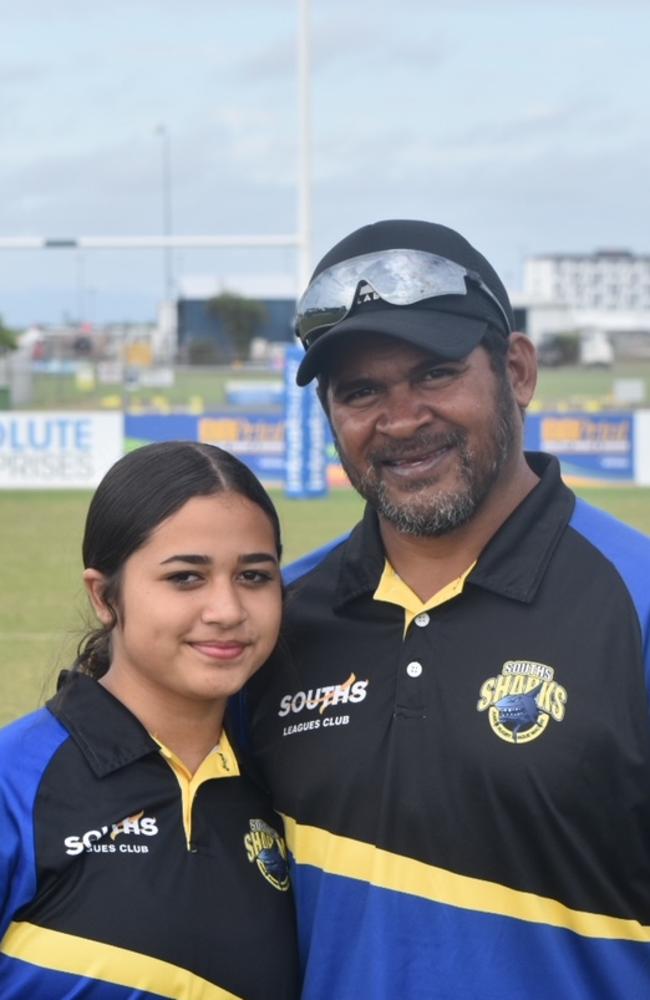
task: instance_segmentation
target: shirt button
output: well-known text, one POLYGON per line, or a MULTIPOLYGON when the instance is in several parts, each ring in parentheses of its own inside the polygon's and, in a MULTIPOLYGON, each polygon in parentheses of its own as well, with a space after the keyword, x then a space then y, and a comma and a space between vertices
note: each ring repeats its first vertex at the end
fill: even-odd
POLYGON ((430 616, 425 612, 417 615, 414 619, 415 624, 419 627, 424 627, 428 625, 430 621, 430 616))
POLYGON ((414 678, 419 677, 422 673, 423 669, 422 664, 416 661, 412 661, 407 665, 406 670, 409 677, 414 678))

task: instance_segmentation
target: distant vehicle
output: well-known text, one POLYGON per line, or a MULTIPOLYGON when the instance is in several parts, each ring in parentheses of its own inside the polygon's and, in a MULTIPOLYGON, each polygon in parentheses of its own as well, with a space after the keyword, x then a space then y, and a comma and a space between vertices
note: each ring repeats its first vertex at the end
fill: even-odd
POLYGON ((614 361, 614 351, 611 343, 604 330, 594 330, 583 335, 580 342, 579 360, 582 365, 596 367, 611 367, 614 361))
POLYGON ((557 368, 561 365, 577 365, 579 360, 580 342, 580 335, 576 333, 544 333, 537 347, 537 356, 540 364, 547 368, 557 368))
POLYGON ((614 351, 605 331, 598 329, 584 331, 580 333, 572 333, 544 334, 536 349, 540 365, 546 367, 555 367, 578 364, 591 367, 610 367, 614 361, 614 351))
POLYGON ((557 367, 571 362, 567 348, 567 337, 563 335, 556 335, 546 334, 542 338, 537 347, 537 353, 539 364, 545 367, 557 367))

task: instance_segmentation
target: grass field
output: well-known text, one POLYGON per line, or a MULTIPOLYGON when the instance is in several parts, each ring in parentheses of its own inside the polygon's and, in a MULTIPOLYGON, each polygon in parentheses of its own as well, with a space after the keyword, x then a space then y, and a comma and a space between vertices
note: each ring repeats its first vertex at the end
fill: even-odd
POLYGON ((613 393, 615 381, 622 379, 641 379, 645 386, 645 397, 644 406, 650 405, 650 361, 638 361, 634 362, 617 362, 611 369, 570 366, 555 368, 540 368, 535 396, 535 406, 540 409, 553 410, 558 409, 615 408, 616 404, 613 393))
MULTIPOLYGON (((92 389, 79 388, 73 375, 37 374, 33 380, 33 398, 29 406, 36 409, 58 408, 85 409, 100 408, 104 406, 153 409, 199 407, 206 411, 222 408, 226 400, 225 386, 227 381, 243 378, 247 380, 278 378, 280 373, 246 369, 197 367, 177 369, 174 386, 168 389, 144 388, 125 390, 120 386, 95 385, 92 389)), ((577 408, 614 408, 614 381, 624 378, 641 379, 645 385, 645 405, 650 405, 650 360, 633 362, 618 362, 610 369, 569 366, 557 368, 540 368, 535 404, 538 409, 577 408)))
MULTIPOLYGON (((85 492, 0 492, 3 582, 0 610, 0 725, 37 707, 52 690, 58 671, 69 663, 88 618, 81 580, 80 541, 90 494, 85 492)), ((352 490, 339 490, 322 500, 303 501, 289 500, 280 493, 274 494, 284 528, 285 563, 341 534, 358 520, 362 502, 352 490)), ((630 488, 608 489, 592 488, 581 492, 586 498, 650 535, 650 489, 630 488)))
POLYGON ((115 386, 98 384, 90 388, 79 388, 73 375, 51 374, 38 374, 33 377, 33 397, 29 407, 36 409, 100 409, 104 407, 141 409, 146 408, 162 409, 166 405, 171 409, 196 407, 197 403, 205 411, 222 408, 226 403, 226 383, 240 379, 247 381, 277 379, 280 373, 240 368, 216 368, 196 366, 192 369, 184 368, 176 370, 174 386, 167 388, 144 388, 126 389, 119 385, 115 386))

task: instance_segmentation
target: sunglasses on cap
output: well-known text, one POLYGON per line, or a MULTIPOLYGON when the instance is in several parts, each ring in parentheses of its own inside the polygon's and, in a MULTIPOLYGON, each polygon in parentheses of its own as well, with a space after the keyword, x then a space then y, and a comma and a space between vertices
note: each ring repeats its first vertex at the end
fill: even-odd
POLYGON ((500 312, 508 336, 512 330, 504 306, 477 273, 441 256, 426 251, 411 249, 388 249, 357 256, 333 265, 320 273, 309 286, 298 303, 295 324, 296 333, 307 351, 324 329, 338 323, 348 315, 354 305, 376 296, 393 305, 406 306, 435 297, 450 295, 466 295, 468 291, 467 281, 475 286, 490 299, 500 312), (358 288, 363 281, 368 288, 358 288), (357 290, 362 298, 357 299, 357 290))

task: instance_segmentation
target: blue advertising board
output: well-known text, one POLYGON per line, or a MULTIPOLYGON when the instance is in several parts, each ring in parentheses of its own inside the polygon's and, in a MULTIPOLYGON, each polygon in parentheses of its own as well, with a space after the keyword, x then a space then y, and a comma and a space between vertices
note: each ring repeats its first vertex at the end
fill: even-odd
POLYGON ((229 411, 220 411, 209 414, 195 415, 177 415, 129 414, 125 415, 125 434, 129 447, 155 441, 174 440, 192 440, 212 444, 227 450, 242 460, 266 485, 281 487, 285 480, 285 464, 284 419, 280 414, 262 415, 253 413, 236 415, 229 411))
MULTIPOLYGON (((313 386, 303 390, 295 385, 295 371, 302 355, 298 348, 297 355, 287 367, 286 415, 253 413, 237 414, 226 410, 202 415, 125 414, 125 436, 129 447, 152 441, 178 439, 202 441, 223 447, 239 457, 269 486, 285 486, 289 497, 323 496, 329 486, 344 486, 347 481, 336 455, 331 433, 313 386)), ((638 451, 633 413, 542 412, 527 415, 525 426, 525 445, 528 450, 540 450, 556 455, 560 461, 564 478, 573 485, 594 485, 631 484, 636 480, 638 451)))
POLYGON ((525 427, 525 443, 528 450, 539 450, 556 455, 561 463, 563 478, 575 484, 605 485, 615 483, 632 483, 635 477, 634 458, 634 417, 632 413, 621 413, 549 412, 527 415, 525 427))
POLYGON ((326 448, 326 421, 313 383, 304 388, 296 386, 296 372, 305 352, 301 347, 289 347, 285 356, 285 437, 286 475, 285 488, 288 496, 298 498, 324 496, 328 491, 326 448))

